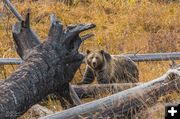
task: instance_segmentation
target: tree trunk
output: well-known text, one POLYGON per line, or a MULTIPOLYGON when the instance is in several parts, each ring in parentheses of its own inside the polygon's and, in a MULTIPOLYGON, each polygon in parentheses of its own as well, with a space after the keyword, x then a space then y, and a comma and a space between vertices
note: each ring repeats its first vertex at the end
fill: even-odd
MULTIPOLYGON (((0 89, 0 94, 1 98, 0 103, 0 118, 15 118, 21 115, 29 109, 33 105, 37 103, 48 95, 48 94, 57 92, 59 94, 64 96, 69 90, 68 86, 74 75, 77 70, 82 62, 84 56, 78 52, 78 49, 83 40, 78 36, 81 32, 95 27, 95 24, 89 24, 69 25, 64 30, 61 22, 57 21, 53 14, 51 17, 51 25, 48 36, 47 40, 43 43, 36 46, 29 53, 28 49, 30 48, 26 48, 26 50, 22 50, 23 52, 19 49, 19 54, 23 54, 24 61, 20 67, 9 77, 5 80, 1 82, 0 89), (64 88, 68 88, 65 91, 64 88)), ((14 39, 18 38, 26 39, 27 36, 31 36, 31 39, 35 39, 36 37, 31 30, 28 19, 16 24, 13 28, 13 35, 14 39), (25 35, 29 33, 31 35, 25 35)))
MULTIPOLYGON (((39 39, 30 27, 30 21, 29 14, 30 16, 29 12, 26 17, 25 23, 22 19, 22 23, 21 24, 24 29, 22 29, 21 33, 17 35, 15 34, 13 34, 13 36, 16 47, 17 52, 22 59, 25 60, 27 55, 29 54, 34 47, 40 44, 40 40, 39 39)), ((67 104, 65 104, 66 102, 70 103, 70 104, 75 103, 75 105, 77 105, 81 104, 81 102, 74 90, 72 89, 70 84, 66 86, 68 86, 68 87, 66 87, 68 91, 65 93, 67 94, 61 95, 57 92, 55 93, 58 94, 58 98, 61 98, 63 99, 61 99, 60 99, 62 104, 63 108, 67 108, 67 104), (68 96, 68 100, 66 101, 64 99, 67 99, 68 96), (63 96, 66 95, 66 97, 63 96), (68 88, 69 86, 69 89, 68 88), (70 95, 71 94, 73 95, 70 95), (60 97, 61 96, 63 97, 60 97)))
POLYGON ((117 118, 123 119, 126 118, 135 118, 136 114, 140 112, 157 103, 158 98, 167 94, 171 92, 172 91, 179 91, 180 87, 180 66, 173 69, 171 69, 165 74, 163 76, 151 81, 135 87, 107 97, 75 107, 61 112, 44 117, 40 118, 43 119, 80 119, 84 117, 93 119, 104 118, 102 119, 117 118))
MULTIPOLYGON (((115 84, 93 84, 77 85, 72 85, 72 87, 76 93, 79 98, 81 99, 88 98, 92 98, 96 99, 102 96, 103 94, 103 96, 116 93, 120 92, 133 87, 143 84, 144 83, 119 83, 121 84, 117 83, 118 84, 114 83, 115 84)), ((56 98, 58 97, 53 94, 49 95, 54 99, 58 99, 56 98)), ((48 98, 46 98, 43 100, 48 100, 48 98)))
MULTIPOLYGON (((25 20, 24 21, 22 17, 11 3, 9 0, 4 0, 5 5, 7 6, 14 15, 18 19, 21 24, 19 24, 18 28, 21 27, 21 32, 17 35, 18 34, 13 34, 14 41, 16 46, 16 50, 18 54, 23 60, 26 59, 26 55, 27 57, 30 51, 31 53, 31 49, 40 44, 41 43, 38 37, 37 36, 30 27, 30 9, 28 9, 28 13, 25 20)), ((64 89, 68 90, 63 92, 66 92, 62 94, 56 93, 60 99, 61 101, 63 107, 64 105, 64 108, 67 108, 65 103, 68 102, 68 103, 77 105, 81 104, 81 102, 74 90, 71 86, 69 83, 64 89), (64 100, 65 98, 66 100, 66 101, 64 100), (63 97, 60 97, 61 96, 63 97)), ((82 39, 86 39, 92 36, 92 34, 88 34, 82 39)), ((17 30, 16 28, 12 28, 15 29, 12 31, 16 32, 17 30)))

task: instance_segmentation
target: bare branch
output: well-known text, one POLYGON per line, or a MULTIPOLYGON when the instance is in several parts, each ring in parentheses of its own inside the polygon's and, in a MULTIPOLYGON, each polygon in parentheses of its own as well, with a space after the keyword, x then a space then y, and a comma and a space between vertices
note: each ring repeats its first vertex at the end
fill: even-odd
POLYGON ((61 22, 57 20, 56 16, 53 14, 50 16, 51 25, 48 36, 49 38, 53 38, 58 39, 59 37, 59 40, 61 36, 62 38, 63 32, 63 26, 61 22))
POLYGON ((7 7, 14 15, 19 21, 23 21, 23 17, 18 13, 16 9, 9 0, 3 0, 4 3, 7 7))
POLYGON ((89 34, 84 35, 81 37, 82 41, 83 41, 89 38, 94 36, 94 34, 93 33, 89 33, 89 34))

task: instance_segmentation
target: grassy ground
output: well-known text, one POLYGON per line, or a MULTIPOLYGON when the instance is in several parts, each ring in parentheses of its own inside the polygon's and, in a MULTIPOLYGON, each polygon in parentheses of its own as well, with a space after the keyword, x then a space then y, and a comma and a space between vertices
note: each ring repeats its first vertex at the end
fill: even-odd
MULTIPOLYGON (((92 50, 96 49, 103 49, 107 51, 112 54, 133 53, 169 52, 174 51, 180 51, 180 3, 176 2, 172 3, 167 3, 149 2, 149 0, 129 0, 125 2, 122 0, 84 0, 87 2, 82 2, 83 0, 76 0, 72 6, 68 6, 61 3, 56 0, 39 0, 35 2, 31 2, 31 0, 28 0, 24 2, 20 2, 20 0, 13 0, 13 3, 21 14, 24 16, 27 10, 27 8, 31 8, 31 21, 32 27, 43 41, 47 36, 50 24, 49 16, 52 12, 57 15, 58 19, 61 19, 64 24, 77 23, 82 23, 93 22, 98 26, 92 31, 96 36, 92 38, 83 43, 80 49, 81 52, 85 52, 87 48, 92 50)), ((2 3, 0 3, 0 12, 2 12, 4 16, 2 18, 0 15, 0 57, 18 57, 16 53, 12 38, 11 30, 12 26, 17 20, 10 12, 3 7, 2 3)), ((164 61, 160 62, 147 62, 139 63, 138 65, 140 72, 140 81, 145 82, 153 79, 161 75, 167 71, 169 67, 170 61, 164 61)), ((4 79, 15 70, 17 66, 8 65, 4 66, 0 66, 0 79, 4 79)), ((60 110, 60 107, 56 106, 58 102, 49 101, 48 105, 56 111, 60 110)), ((79 70, 74 78, 73 83, 80 81, 82 77, 79 70)), ((170 96, 169 100, 180 100, 179 95, 175 94, 170 96)), ((158 115, 157 118, 163 118, 163 115, 158 115)), ((84 70, 84 65, 81 68, 82 73, 84 70)))

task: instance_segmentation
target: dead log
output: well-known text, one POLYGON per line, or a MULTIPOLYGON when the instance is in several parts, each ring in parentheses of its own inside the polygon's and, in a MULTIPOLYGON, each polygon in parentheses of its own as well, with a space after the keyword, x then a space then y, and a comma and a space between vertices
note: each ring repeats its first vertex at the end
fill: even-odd
MULTIPOLYGON (((24 21, 22 20, 20 25, 22 25, 19 27, 23 28, 21 32, 21 33, 17 34, 19 35, 13 34, 14 41, 16 46, 16 50, 19 56, 24 60, 25 60, 27 56, 32 49, 33 48, 38 45, 40 44, 40 40, 39 39, 31 29, 30 26, 30 19, 29 17, 30 13, 28 13, 26 17, 26 20, 24 21)), ((69 95, 69 97, 73 97, 72 96, 74 97, 70 99, 74 101, 72 102, 75 102, 76 106, 77 105, 81 104, 81 102, 76 93, 74 92, 76 91, 72 91, 73 89, 72 90, 70 83, 69 85, 70 89, 67 89, 72 93, 66 94, 66 96, 69 95)), ((65 98, 66 100, 66 97, 58 97, 60 98, 65 98)), ((16 29, 12 30, 15 31, 16 31, 16 29)), ((64 106, 67 104, 63 104, 64 106)), ((64 102, 65 101, 61 102, 64 103, 64 102)), ((64 99, 60 99, 62 100, 64 99)), ((70 101, 69 103, 71 103, 70 101)))
POLYGON ((0 58, 0 65, 18 65, 22 63, 23 61, 21 59, 17 58, 0 58))
MULTIPOLYGON (((78 98, 82 99, 87 98, 92 98, 96 99, 106 95, 117 93, 125 90, 142 84, 143 83, 125 83, 117 84, 119 83, 116 83, 112 84, 93 84, 77 85, 72 85, 72 87, 76 93, 78 97, 78 98)), ((57 99, 56 95, 52 94, 51 93, 50 97, 56 100, 57 99)), ((49 99, 47 98, 46 98, 42 100, 44 100, 45 101, 49 99)))
POLYGON ((98 95, 102 94, 106 94, 113 93, 111 94, 117 93, 124 90, 137 86, 143 83, 123 83, 119 84, 115 83, 116 84, 93 84, 77 85, 72 85, 72 86, 77 94, 79 98, 94 98, 98 95))
MULTIPOLYGON (((94 98, 98 95, 102 94, 106 94, 107 92, 107 94, 112 93, 112 94, 120 92, 133 87, 144 84, 142 83, 125 83, 117 84, 119 83, 115 83, 113 84, 93 84, 77 85, 72 85, 72 87, 78 96, 78 97, 82 99, 85 98, 94 98)), ((0 79, 0 85, 1 83, 3 79, 0 79)), ((54 95, 50 95, 53 97, 54 97, 54 95)))
MULTIPOLYGON (((24 21, 22 17, 11 3, 9 0, 4 0, 4 2, 5 4, 19 21, 20 23, 17 24, 16 27, 13 27, 13 31, 15 32, 19 30, 16 29, 21 29, 20 33, 18 34, 13 34, 14 42, 15 42, 16 50, 19 56, 24 60, 25 60, 32 48, 33 48, 41 43, 39 39, 32 29, 30 27, 30 9, 28 9, 28 13, 25 20, 24 21)), ((72 98, 71 99, 66 101, 71 101, 67 103, 70 103, 71 105, 72 101, 77 105, 81 104, 81 102, 74 90, 73 87, 72 89, 70 83, 67 88, 68 88, 66 94, 62 94, 66 96, 64 97, 58 97, 60 98, 64 98, 60 100, 62 101, 60 102, 65 103, 64 99, 68 98, 72 98)), ((88 34, 90 35, 87 35, 81 40, 86 39, 92 36, 92 34, 88 34)), ((64 103, 63 105, 65 106, 64 103)))
MULTIPOLYGON (((154 61, 163 61, 180 60, 180 52, 171 52, 167 53, 156 53, 140 54, 129 54, 117 55, 113 55, 118 57, 125 56, 129 57, 135 62, 139 62, 154 61)), ((22 60, 17 58, 0 58, 0 64, 18 64, 22 63, 22 60)))
MULTIPOLYGON (((161 61, 176 60, 180 60, 180 52, 171 52, 167 53, 155 53, 141 54, 127 54, 123 55, 124 56, 130 57, 133 61, 137 62, 152 61, 161 61)), ((118 56, 122 56, 122 55, 116 55, 118 56)))
POLYGON ((9 10, 16 16, 19 21, 22 21, 23 18, 22 17, 16 10, 15 8, 9 0, 3 0, 3 1, 9 10))
MULTIPOLYGON (((120 92, 133 87, 143 84, 144 83, 126 83, 118 84, 114 83, 116 84, 94 84, 78 85, 72 85, 72 87, 80 99, 87 98, 94 98, 98 95, 102 94, 106 94, 107 92, 107 94, 112 93, 112 94, 120 92)), ((0 83, 1 85, 2 80, 1 78, 0 83)), ((50 95, 53 97, 54 97, 54 95, 50 95)))
POLYGON ((31 113, 33 116, 40 117, 46 116, 54 113, 54 112, 45 107, 44 107, 40 105, 37 104, 33 106, 28 110, 28 113, 31 113))
MULTIPOLYGON (((41 117, 49 115, 54 113, 54 112, 45 107, 38 104, 33 105, 30 109, 28 109, 26 113, 29 113, 33 115, 34 118, 34 116, 37 117, 41 117)), ((8 113, 12 115, 14 114, 18 115, 18 113, 11 112, 7 112, 7 116, 8 114, 8 113)), ((0 79, 0 86, 1 84, 2 82, 3 84, 3 80, 5 79, 0 79)), ((15 116, 10 117, 12 118, 15 116)), ((0 116, 1 118, 1 113, 0 116)))
MULTIPOLYGON (((9 77, 1 83, 0 88, 0 94, 1 98, 0 103, 0 118, 15 118, 21 115, 29 109, 33 105, 39 102, 49 94, 56 92, 64 97, 69 90, 68 86, 74 75, 77 70, 82 62, 84 56, 78 52, 78 48, 83 41, 78 34, 84 31, 95 27, 95 24, 84 24, 70 25, 64 28, 61 22, 56 20, 55 16, 53 14, 51 17, 51 25, 48 36, 47 40, 41 44, 40 44, 35 47, 24 57, 24 61, 20 67, 9 77)), ((21 36, 22 32, 27 31, 28 33, 29 26, 26 21, 25 22, 21 22, 17 24, 13 27, 13 37, 16 38, 21 36), (23 27, 24 24, 27 27, 23 27)), ((26 38, 26 34, 25 36, 20 38, 26 38)), ((26 55, 26 52, 21 53, 26 55)))
MULTIPOLYGON (((46 116, 54 113, 54 112, 45 107, 38 104, 34 105, 26 112, 29 113, 33 114, 33 116, 35 116, 38 117, 36 116, 41 117, 46 116)), ((2 82, 3 84, 3 79, 0 79, 0 86, 1 84, 2 82)), ((9 113, 10 115, 10 112, 9 113)), ((1 117, 1 116, 0 115, 0 117, 1 117)))
POLYGON ((135 118, 136 114, 139 112, 141 112, 146 109, 150 106, 156 104, 159 97, 163 96, 173 91, 179 91, 180 87, 180 66, 177 67, 169 70, 167 73, 160 77, 156 79, 151 81, 135 87, 107 97, 91 102, 80 105, 58 113, 44 117, 40 118, 41 119, 79 119, 84 117, 94 119, 101 118, 105 119, 114 118, 122 118, 120 119, 127 118, 135 118))

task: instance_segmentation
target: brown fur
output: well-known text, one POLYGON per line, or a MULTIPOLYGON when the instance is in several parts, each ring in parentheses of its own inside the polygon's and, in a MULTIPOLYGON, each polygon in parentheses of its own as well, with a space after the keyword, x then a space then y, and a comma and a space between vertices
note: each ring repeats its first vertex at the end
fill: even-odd
POLYGON ((120 57, 112 56, 102 50, 97 52, 92 52, 88 50, 87 49, 86 62, 87 65, 83 80, 81 83, 81 84, 86 83, 90 83, 94 80, 95 76, 99 84, 100 83, 119 83, 138 82, 138 77, 139 73, 136 65, 130 58, 126 57, 120 57))

